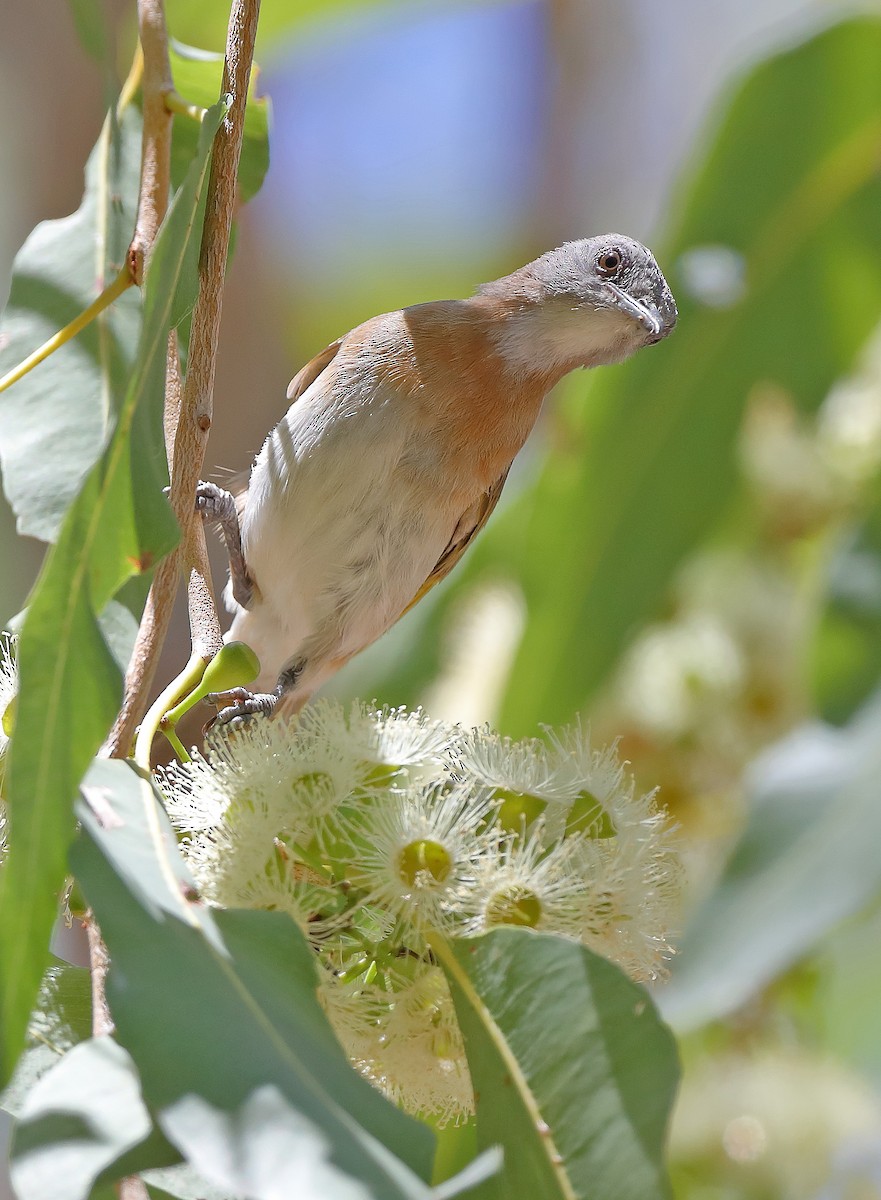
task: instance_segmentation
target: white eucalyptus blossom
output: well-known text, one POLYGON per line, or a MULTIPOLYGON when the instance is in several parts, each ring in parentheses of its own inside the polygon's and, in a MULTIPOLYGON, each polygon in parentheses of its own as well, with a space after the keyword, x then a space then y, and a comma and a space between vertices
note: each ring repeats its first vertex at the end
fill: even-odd
POLYGON ((417 713, 355 704, 349 711, 327 701, 306 709, 295 724, 255 717, 242 731, 211 736, 204 755, 158 774, 196 881, 209 902, 288 912, 313 946, 320 975, 319 997, 350 1059, 367 1078, 405 1108, 442 1122, 462 1119, 474 1110, 462 1039, 445 976, 430 952, 431 939, 478 935, 499 925, 517 925, 578 940, 643 980, 657 977, 670 950, 668 940, 678 866, 670 846, 668 823, 651 794, 637 798, 614 750, 595 751, 580 728, 516 743, 487 729, 465 732, 417 713))
POLYGON ((415 774, 440 769, 452 748, 458 743, 460 733, 457 726, 431 719, 421 708, 409 713, 405 708, 375 707, 355 701, 347 714, 339 704, 322 700, 306 708, 300 716, 299 730, 342 750, 374 779, 383 782, 392 774, 402 771, 415 774))
POLYGON ((430 1117, 441 1125, 473 1112, 473 1094, 460 1031, 446 980, 440 967, 419 960, 410 973, 385 972, 379 982, 345 981, 327 972, 319 988, 319 997, 337 1036, 356 1068, 395 1102, 411 1112, 430 1117))
POLYGON ((368 895, 370 902, 401 918, 417 932, 423 927, 438 929, 449 924, 449 911, 459 888, 472 877, 489 843, 488 823, 496 810, 486 791, 464 785, 436 785, 424 788, 390 789, 370 804, 350 808, 342 824, 344 845, 348 840, 354 870, 348 874, 368 895))
POLYGON ((455 752, 455 776, 490 789, 500 805, 499 820, 504 828, 518 833, 540 817, 544 818, 548 838, 559 837, 566 829, 588 831, 597 836, 609 836, 617 830, 616 819, 628 820, 632 805, 632 784, 628 784, 614 746, 601 751, 592 749, 588 735, 578 726, 558 734, 547 730, 547 740, 533 739, 514 741, 484 727, 465 734, 455 752))

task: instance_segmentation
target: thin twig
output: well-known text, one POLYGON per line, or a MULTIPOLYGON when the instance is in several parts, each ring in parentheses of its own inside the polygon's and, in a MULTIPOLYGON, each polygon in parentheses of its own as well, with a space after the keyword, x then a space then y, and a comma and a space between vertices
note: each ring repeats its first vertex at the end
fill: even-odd
POLYGON ((213 395, 225 273, 237 188, 237 176, 243 138, 245 111, 261 0, 232 0, 222 91, 231 97, 231 106, 215 139, 207 194, 206 213, 200 253, 199 289, 192 319, 187 370, 176 437, 170 503, 181 522, 183 534, 182 558, 188 569, 188 606, 193 649, 211 657, 220 648, 221 638, 211 583, 201 519, 195 511, 194 499, 213 415, 213 395))
POLYGON ((208 660, 216 653, 222 643, 201 519, 197 518, 194 502, 195 488, 201 473, 213 412, 213 391, 225 269, 236 194, 236 181, 244 128, 244 117, 260 0, 233 0, 222 89, 233 101, 215 140, 200 253, 199 290, 192 318, 186 379, 182 396, 176 350, 169 349, 166 396, 166 438, 171 470, 170 502, 182 529, 182 545, 159 565, 152 584, 126 680, 125 702, 108 740, 110 754, 125 757, 130 751, 136 727, 145 710, 159 654, 171 620, 180 563, 188 573, 188 601, 192 646, 208 660))
POLYGON ((163 0, 138 0, 139 39, 144 59, 144 70, 142 90, 143 112, 142 156, 138 211, 134 234, 128 250, 127 259, 131 276, 138 285, 142 284, 145 265, 168 205, 170 186, 171 143, 173 115, 166 103, 166 97, 173 87, 163 0))

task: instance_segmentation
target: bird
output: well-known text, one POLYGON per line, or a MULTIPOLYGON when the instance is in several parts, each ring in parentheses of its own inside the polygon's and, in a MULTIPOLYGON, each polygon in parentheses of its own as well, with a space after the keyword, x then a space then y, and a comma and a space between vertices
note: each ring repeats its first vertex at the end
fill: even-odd
POLYGON ((500 279, 481 285, 471 297, 418 304, 369 319, 323 349, 293 378, 286 393, 291 406, 266 439, 244 484, 229 491, 207 481, 197 485, 196 506, 206 520, 218 523, 228 551, 230 576, 223 598, 233 618, 227 638, 250 645, 262 665, 254 690, 239 688, 209 697, 220 709, 216 721, 235 726, 257 713, 294 715, 327 679, 392 626, 458 563, 494 510, 514 459, 534 427, 547 392, 571 370, 617 363, 670 335, 678 319, 675 301, 653 254, 640 242, 616 233, 569 241, 500 279))

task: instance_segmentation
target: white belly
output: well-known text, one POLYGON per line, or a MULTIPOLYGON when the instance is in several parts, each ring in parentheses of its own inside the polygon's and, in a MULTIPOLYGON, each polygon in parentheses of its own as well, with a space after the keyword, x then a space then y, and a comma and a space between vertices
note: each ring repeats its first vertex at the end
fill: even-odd
POLYGON ((310 404, 308 395, 295 404, 261 451, 252 475, 242 526, 244 555, 261 597, 249 612, 238 612, 230 635, 250 643, 262 662, 261 688, 273 684, 280 669, 301 654, 307 659, 309 692, 334 669, 333 664, 370 644, 397 620, 431 572, 448 543, 459 515, 439 484, 438 465, 432 456, 430 440, 424 447, 393 404, 360 404, 335 413, 329 421, 327 405, 310 404))

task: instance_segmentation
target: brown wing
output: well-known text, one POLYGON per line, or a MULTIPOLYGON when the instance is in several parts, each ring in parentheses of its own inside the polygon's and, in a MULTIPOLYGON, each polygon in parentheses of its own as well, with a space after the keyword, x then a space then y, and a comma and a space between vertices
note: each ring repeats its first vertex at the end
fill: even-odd
POLYGON ((342 337, 329 345, 310 360, 292 379, 287 390, 287 397, 293 404, 319 376, 336 356, 342 344, 342 337))
POLYGON ((476 536, 484 526, 492 513, 502 492, 508 474, 508 470, 462 515, 448 544, 433 570, 408 606, 404 610, 401 615, 407 612, 453 569, 476 536))

